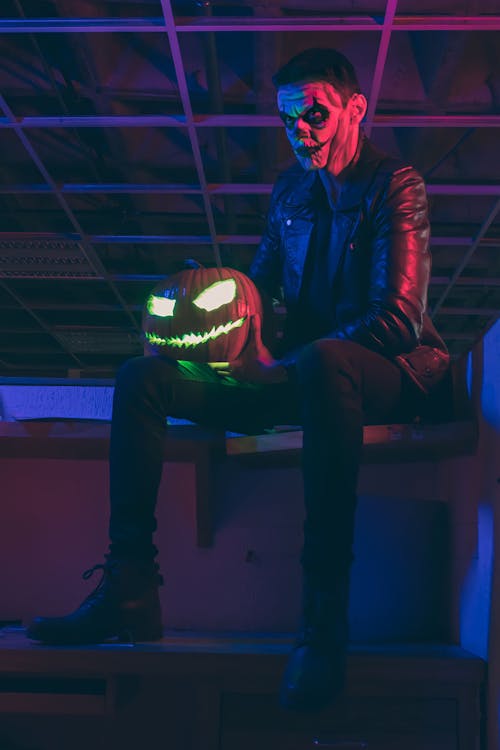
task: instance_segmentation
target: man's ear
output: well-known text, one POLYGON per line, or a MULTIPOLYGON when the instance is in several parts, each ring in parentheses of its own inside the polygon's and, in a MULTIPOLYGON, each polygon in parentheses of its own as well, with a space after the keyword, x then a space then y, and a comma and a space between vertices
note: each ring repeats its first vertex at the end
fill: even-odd
POLYGON ((365 115, 367 110, 367 102, 366 98, 363 94, 359 93, 354 93, 351 97, 349 101, 348 106, 350 113, 350 117, 351 123, 358 124, 361 122, 365 115))

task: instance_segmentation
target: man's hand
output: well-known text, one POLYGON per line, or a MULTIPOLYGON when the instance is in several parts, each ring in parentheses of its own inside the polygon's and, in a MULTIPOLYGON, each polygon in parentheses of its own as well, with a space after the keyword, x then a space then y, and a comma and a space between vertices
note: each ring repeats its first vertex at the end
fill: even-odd
POLYGON ((268 384, 284 382, 288 379, 285 367, 273 358, 266 346, 262 343, 260 316, 253 316, 251 320, 251 328, 247 345, 238 359, 228 363, 215 363, 211 366, 221 375, 228 375, 238 380, 259 384, 268 384))

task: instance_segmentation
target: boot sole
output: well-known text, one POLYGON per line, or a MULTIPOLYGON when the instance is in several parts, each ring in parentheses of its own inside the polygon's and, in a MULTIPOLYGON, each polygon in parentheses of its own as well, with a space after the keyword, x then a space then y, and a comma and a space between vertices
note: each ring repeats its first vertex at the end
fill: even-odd
POLYGON ((163 637, 163 629, 159 628, 144 630, 137 628, 130 628, 124 627, 117 633, 116 637, 119 642, 137 643, 138 642, 147 642, 161 640, 163 637))
POLYGON ((157 629, 143 630, 130 628, 123 628, 114 633, 99 634, 84 636, 71 635, 63 636, 38 634, 26 630, 26 637, 44 645, 59 646, 72 646, 98 644, 113 642, 128 643, 149 642, 161 640, 163 636, 163 629, 157 629))

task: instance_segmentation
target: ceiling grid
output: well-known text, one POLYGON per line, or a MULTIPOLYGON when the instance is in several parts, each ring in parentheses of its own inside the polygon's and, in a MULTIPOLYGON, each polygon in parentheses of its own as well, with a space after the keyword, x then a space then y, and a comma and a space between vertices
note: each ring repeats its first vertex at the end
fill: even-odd
POLYGON ((175 27, 175 22, 170 0, 160 0, 164 17, 174 65, 181 100, 190 142, 202 195, 203 203, 217 266, 222 265, 219 247, 216 234, 215 222, 207 186, 200 146, 194 124, 194 118, 178 39, 175 27))
POLYGON ((350 2, 332 4, 326 0, 269 0, 259 4, 243 0, 4 0, 0 20, 0 165, 0 304, 5 322, 0 333, 0 375, 36 374, 58 377, 77 370, 88 376, 110 377, 125 358, 142 350, 139 333, 142 302, 155 281, 181 266, 184 258, 193 257, 208 265, 228 264, 246 271, 263 231, 266 211, 275 176, 292 161, 269 86, 261 97, 263 81, 292 54, 307 46, 336 46, 353 59, 370 104, 363 128, 378 145, 415 165, 426 178, 431 211, 433 267, 428 306, 454 357, 464 354, 500 316, 500 166, 497 147, 500 124, 500 15, 492 0, 436 0, 431 14, 416 0, 358 0, 356 15, 350 2))
MULTIPOLYGON (((13 127, 14 131, 19 138, 26 151, 33 162, 50 188, 73 227, 77 234, 82 251, 89 264, 95 271, 98 276, 107 280, 113 293, 122 305, 124 311, 129 317, 129 312, 126 304, 107 273, 99 258, 89 243, 87 237, 70 207, 33 147, 31 143, 25 135, 17 125, 15 118, 2 94, 0 92, 0 108, 13 127)), ((137 321, 132 317, 130 318, 132 325, 137 329, 137 321)))

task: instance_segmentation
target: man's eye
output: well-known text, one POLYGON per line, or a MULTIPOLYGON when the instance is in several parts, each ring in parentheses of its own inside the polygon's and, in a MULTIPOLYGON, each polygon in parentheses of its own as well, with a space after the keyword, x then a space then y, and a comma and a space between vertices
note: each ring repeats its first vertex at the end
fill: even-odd
POLYGON ((319 110, 310 110, 306 115, 304 119, 311 124, 319 124, 323 123, 326 119, 326 115, 323 111, 319 110))
POLYGON ((288 128, 288 129, 293 127, 295 122, 295 118, 285 114, 282 114, 282 119, 286 128, 288 128))

